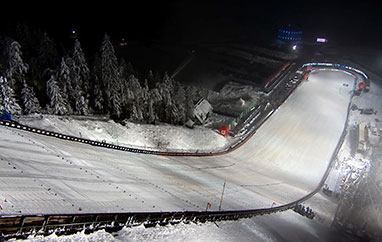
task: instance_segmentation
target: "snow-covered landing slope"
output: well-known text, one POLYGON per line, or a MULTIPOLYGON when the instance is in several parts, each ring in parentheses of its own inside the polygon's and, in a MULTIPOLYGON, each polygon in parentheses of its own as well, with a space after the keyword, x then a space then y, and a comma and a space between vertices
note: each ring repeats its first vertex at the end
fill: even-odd
POLYGON ((310 75, 308 81, 302 83, 281 107, 269 119, 246 144, 235 151, 223 156, 205 157, 168 157, 137 154, 99 148, 38 135, 0 126, 0 200, 3 208, 0 214, 31 213, 106 212, 133 211, 204 210, 208 202, 212 204, 212 210, 218 209, 224 181, 226 182, 222 209, 243 209, 269 207, 274 203, 281 204, 296 200, 309 193, 317 186, 329 163, 345 125, 348 107, 355 78, 342 72, 328 71, 317 71, 310 75))

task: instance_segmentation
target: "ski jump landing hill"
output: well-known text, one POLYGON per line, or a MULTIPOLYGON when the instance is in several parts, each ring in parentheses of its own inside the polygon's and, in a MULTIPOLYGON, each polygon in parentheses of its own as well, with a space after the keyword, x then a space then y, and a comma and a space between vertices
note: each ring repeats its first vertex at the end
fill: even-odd
POLYGON ((288 209, 318 190, 340 143, 345 129, 350 103, 357 80, 355 75, 343 70, 326 69, 313 71, 275 112, 258 129, 255 135, 239 148, 223 155, 202 157, 166 156, 126 152, 121 148, 107 149, 48 136, 40 135, 24 130, 0 126, 0 201, 3 208, 0 212, 0 235, 19 232, 30 233, 33 229, 45 232, 57 227, 70 228, 99 224, 103 221, 117 221, 123 225, 146 221, 167 223, 176 220, 201 218, 205 220, 216 219, 235 218, 288 209))

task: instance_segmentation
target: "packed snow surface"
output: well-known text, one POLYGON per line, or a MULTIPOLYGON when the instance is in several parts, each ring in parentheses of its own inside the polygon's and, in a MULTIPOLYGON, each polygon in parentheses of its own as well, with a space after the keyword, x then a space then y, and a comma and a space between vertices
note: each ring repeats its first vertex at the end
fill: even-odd
POLYGON ((4 127, 0 127, 0 199, 3 209, 0 214, 37 213, 105 212, 144 211, 204 210, 208 202, 212 204, 211 210, 218 210, 223 184, 226 180, 222 209, 244 209, 269 207, 275 204, 284 204, 298 199, 311 192, 318 184, 327 168, 345 125, 348 107, 354 85, 354 77, 343 72, 335 71, 316 71, 310 75, 308 80, 302 83, 280 108, 261 126, 253 137, 239 149, 225 155, 208 157, 170 157, 138 154, 106 149, 79 143, 75 143, 4 127))

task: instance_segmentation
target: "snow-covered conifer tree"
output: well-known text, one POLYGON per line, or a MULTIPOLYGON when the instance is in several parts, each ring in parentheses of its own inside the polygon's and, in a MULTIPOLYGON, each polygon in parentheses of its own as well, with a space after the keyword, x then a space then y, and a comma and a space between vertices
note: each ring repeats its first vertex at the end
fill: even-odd
POLYGON ((188 86, 186 89, 186 118, 193 118, 194 102, 197 101, 197 97, 198 98, 196 94, 197 92, 197 90, 195 86, 188 86))
POLYGON ((120 84, 121 85, 120 87, 121 93, 120 91, 121 101, 121 105, 124 112, 128 110, 129 106, 129 101, 133 99, 131 96, 132 93, 131 92, 129 89, 129 76, 127 72, 127 65, 123 58, 122 58, 120 62, 119 68, 120 84))
POLYGON ((25 114, 40 113, 41 111, 41 107, 39 102, 35 95, 35 94, 32 87, 28 86, 26 82, 24 82, 22 90, 22 98, 24 106, 24 112, 25 114))
POLYGON ((125 79, 128 80, 129 76, 133 74, 131 73, 130 73, 128 69, 128 65, 125 60, 126 59, 122 58, 120 60, 119 69, 120 77, 125 79))
POLYGON ((186 122, 186 96, 185 91, 182 85, 178 82, 176 82, 175 87, 176 90, 175 91, 174 99, 173 101, 178 111, 179 112, 175 114, 175 123, 179 123, 182 124, 186 122))
POLYGON ((21 45, 24 59, 27 60, 30 58, 33 51, 33 46, 32 48, 33 43, 32 39, 32 35, 28 25, 24 24, 17 24, 16 29, 16 39, 20 45, 21 45))
POLYGON ((148 123, 154 123, 159 120, 159 118, 157 113, 158 105, 159 107, 161 100, 162 102, 162 97, 158 89, 156 88, 154 88, 150 90, 150 92, 148 102, 148 114, 147 119, 146 119, 148 123))
POLYGON ((152 70, 149 70, 149 72, 146 79, 147 79, 148 82, 151 86, 155 84, 155 78, 153 73, 152 70))
POLYGON ((114 113, 116 116, 120 116, 122 111, 121 101, 120 93, 115 91, 112 89, 111 95, 110 98, 110 104, 113 115, 114 113))
POLYGON ((85 115, 89 114, 88 103, 87 99, 86 99, 82 96, 81 95, 79 99, 77 103, 76 101, 76 109, 78 113, 78 114, 85 115))
POLYGON ((75 70, 78 74, 81 79, 82 89, 84 93, 83 95, 87 97, 89 96, 89 91, 90 87, 89 80, 90 75, 90 71, 83 52, 79 41, 76 38, 74 46, 73 58, 75 70))
POLYGON ((56 46, 52 38, 45 32, 41 35, 38 50, 38 58, 37 56, 40 68, 41 66, 40 72, 44 72, 47 68, 54 69, 58 63, 59 60, 56 46))
POLYGON ((143 113, 145 113, 145 105, 147 94, 145 94, 145 90, 142 87, 138 79, 133 76, 135 75, 130 75, 128 83, 128 91, 132 93, 133 95, 133 100, 130 99, 132 103, 132 107, 136 109, 136 114, 138 115, 132 115, 136 117, 133 120, 140 122, 142 122, 144 119, 143 113))
POLYGON ((143 88, 142 89, 143 95, 142 93, 144 101, 147 102, 149 98, 149 92, 150 92, 147 79, 145 79, 143 88))
MULTIPOLYGON (((79 69, 76 64, 74 59, 70 57, 66 57, 65 59, 65 63, 67 64, 69 71, 65 71, 62 76, 66 76, 67 73, 69 73, 70 86, 68 83, 67 85, 68 89, 68 100, 70 103, 71 108, 73 109, 75 114, 81 114, 85 115, 89 113, 89 109, 88 104, 89 102, 87 96, 89 96, 84 93, 82 86, 83 88, 83 81, 80 70, 79 69), (83 96, 84 100, 81 100, 83 96)), ((66 68, 62 68, 63 71, 66 68)))
POLYGON ((1 76, 0 77, 0 86, 2 98, 2 108, 8 111, 12 114, 19 114, 21 113, 21 109, 19 105, 16 100, 15 96, 14 91, 9 84, 10 83, 6 80, 8 79, 1 76))
POLYGON ((94 108, 97 113, 102 113, 104 108, 103 107, 104 100, 103 97, 101 89, 99 83, 98 85, 98 81, 95 82, 93 93, 94 95, 94 108))
POLYGON ((106 101, 110 108, 111 107, 112 111, 116 113, 120 113, 121 109, 120 105, 121 103, 120 91, 119 89, 121 86, 121 79, 119 73, 118 63, 114 48, 110 40, 110 38, 106 33, 101 47, 101 79, 104 85, 107 100, 106 101))
POLYGON ((147 79, 145 79, 144 84, 144 86, 142 88, 142 98, 143 112, 143 116, 144 120, 148 121, 149 111, 149 106, 150 92, 147 79))
POLYGON ((175 94, 174 85, 174 80, 168 77, 167 72, 164 76, 164 77, 162 82, 155 84, 158 89, 158 90, 162 97, 162 100, 158 108, 158 115, 161 121, 174 124, 180 122, 179 111, 177 106, 175 105, 174 100, 174 92, 175 94))
POLYGON ((60 88, 56 79, 56 73, 52 71, 51 71, 49 80, 47 82, 47 95, 50 101, 50 111, 52 114, 59 115, 64 115, 68 113, 67 106, 67 100, 62 96, 62 92, 60 88))
POLYGON ((20 90, 22 83, 24 82, 25 76, 28 70, 28 65, 23 61, 22 56, 21 48, 20 44, 16 41, 12 41, 10 44, 8 52, 9 56, 8 57, 8 67, 6 71, 7 80, 9 87, 15 90, 20 90))
POLYGON ((31 68, 32 74, 37 80, 41 82, 45 82, 50 76, 49 71, 56 68, 59 61, 57 50, 54 42, 46 32, 39 32, 39 42, 37 48, 37 55, 31 62, 31 68))
POLYGON ((136 102, 134 102, 132 106, 132 110, 131 117, 132 120, 138 122, 142 122, 143 120, 143 115, 142 110, 138 103, 136 102))
POLYGON ((72 86, 71 79, 71 75, 69 67, 66 63, 66 58, 62 57, 59 71, 58 75, 58 79, 59 87, 61 88, 62 92, 62 97, 66 100, 67 110, 67 114, 71 114, 73 113, 73 109, 71 107, 70 102, 70 98, 74 98, 74 90, 72 86))

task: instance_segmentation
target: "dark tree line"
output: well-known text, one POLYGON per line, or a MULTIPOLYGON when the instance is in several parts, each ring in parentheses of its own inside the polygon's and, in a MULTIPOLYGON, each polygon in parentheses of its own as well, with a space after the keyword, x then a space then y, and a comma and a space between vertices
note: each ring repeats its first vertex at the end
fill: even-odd
POLYGON ((60 115, 73 115, 108 114, 116 118, 128 118, 133 121, 150 123, 163 122, 175 124, 184 124, 188 118, 195 99, 199 97, 196 88, 190 87, 186 88, 165 74, 161 76, 150 71, 145 80, 139 80, 131 64, 122 59, 118 60, 113 46, 109 36, 105 35, 99 51, 95 56, 93 64, 90 66, 81 47, 80 41, 75 38, 73 48, 59 52, 52 38, 46 32, 36 32, 32 34, 26 26, 18 26, 16 39, 6 37, 1 38, 0 78, 0 109, 6 109, 16 114, 45 113, 60 115), (150 88, 148 83, 153 84, 150 88))

